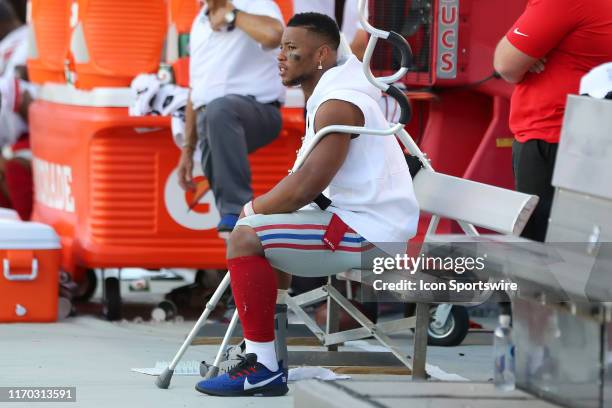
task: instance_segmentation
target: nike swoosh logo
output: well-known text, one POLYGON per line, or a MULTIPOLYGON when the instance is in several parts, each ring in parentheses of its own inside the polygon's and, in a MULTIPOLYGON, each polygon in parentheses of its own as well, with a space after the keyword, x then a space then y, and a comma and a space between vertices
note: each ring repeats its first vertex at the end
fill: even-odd
POLYGON ((518 28, 515 28, 514 32, 513 30, 514 34, 515 34, 526 37, 528 37, 528 35, 520 32, 518 28))
POLYGON ((252 384, 248 381, 248 376, 245 380, 244 385, 244 390, 249 390, 255 388, 262 387, 270 383, 283 374, 284 373, 279 373, 279 374, 273 377, 258 383, 252 384))

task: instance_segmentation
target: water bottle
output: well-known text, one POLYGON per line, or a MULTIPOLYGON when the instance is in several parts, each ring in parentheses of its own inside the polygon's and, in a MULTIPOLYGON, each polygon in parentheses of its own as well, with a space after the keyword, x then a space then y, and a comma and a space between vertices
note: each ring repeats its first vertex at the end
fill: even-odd
POLYGON ((495 362, 494 371, 494 383, 497 390, 504 391, 510 391, 515 389, 514 356, 514 346, 512 341, 509 315, 499 315, 499 326, 494 330, 494 358, 495 362))

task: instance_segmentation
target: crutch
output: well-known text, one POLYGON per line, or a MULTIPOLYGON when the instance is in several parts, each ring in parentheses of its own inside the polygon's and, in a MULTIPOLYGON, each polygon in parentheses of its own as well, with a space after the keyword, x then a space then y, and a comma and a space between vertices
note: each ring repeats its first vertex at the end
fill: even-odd
MULTIPOLYGON (((175 369, 177 365, 199 330, 206 322, 209 315, 216 306, 221 297, 230 284, 230 275, 228 271, 207 304, 204 311, 198 320, 181 346, 179 350, 170 364, 157 378, 155 382, 158 387, 164 389, 168 388, 175 369)), ((239 318, 237 309, 236 309, 229 324, 215 358, 213 365, 209 367, 204 377, 206 379, 214 378, 218 375, 223 355, 236 328, 239 318)), ((277 339, 277 343, 284 343, 286 335, 286 305, 276 305, 275 318, 280 317, 279 321, 276 325, 275 332, 277 339)), ((287 366, 286 350, 281 349, 277 351, 279 356, 283 362, 283 367, 287 366)))
MULTIPOLYGON (((158 388, 167 389, 169 386, 176 367, 201 327, 205 324, 208 317, 217 305, 220 299, 230 284, 230 275, 228 271, 210 299, 207 303, 203 312, 169 365, 156 379, 155 383, 158 388)), ((237 310, 235 310, 226 333, 224 337, 218 354, 207 376, 209 378, 216 375, 218 371, 218 367, 222 356, 222 352, 226 347, 237 324, 238 318, 237 310)))

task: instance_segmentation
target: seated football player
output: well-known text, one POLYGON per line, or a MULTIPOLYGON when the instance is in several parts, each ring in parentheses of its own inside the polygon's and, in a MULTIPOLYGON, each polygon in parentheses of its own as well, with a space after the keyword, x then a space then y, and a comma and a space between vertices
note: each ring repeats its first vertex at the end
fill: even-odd
POLYGON ((278 61, 279 72, 285 86, 301 86, 307 99, 306 135, 297 157, 304 162, 267 193, 246 204, 228 243, 228 266, 231 276, 231 284, 246 343, 245 354, 238 365, 227 373, 198 383, 195 389, 206 394, 222 396, 276 396, 287 394, 287 373, 276 354, 274 340, 274 314, 278 288, 285 289, 289 286, 291 275, 310 277, 330 276, 354 268, 360 268, 362 254, 375 246, 383 247, 385 243, 407 243, 416 231, 419 210, 414 196, 411 177, 401 148, 395 137, 336 132, 327 134, 306 157, 306 152, 318 131, 331 125, 346 125, 380 130, 390 128, 378 104, 381 92, 366 79, 361 62, 352 55, 338 62, 339 30, 333 19, 318 13, 296 14, 289 22, 283 36, 278 61))

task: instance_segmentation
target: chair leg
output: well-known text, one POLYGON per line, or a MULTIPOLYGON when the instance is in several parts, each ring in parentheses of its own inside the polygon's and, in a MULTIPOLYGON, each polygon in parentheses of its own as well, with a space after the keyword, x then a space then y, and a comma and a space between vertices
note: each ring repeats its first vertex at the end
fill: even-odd
MULTIPOLYGON (((328 294, 327 301, 326 334, 334 333, 339 331, 340 327, 340 314, 342 311, 339 305, 328 294)), ((338 343, 333 345, 328 345, 327 348, 328 351, 338 351, 338 343)), ((329 276, 327 285, 331 287, 333 284, 333 277, 329 276)))
POLYGON ((425 303, 416 303, 416 322, 414 342, 414 350, 413 354, 414 356, 412 370, 412 376, 413 380, 427 380, 426 365, 427 344, 428 338, 429 314, 429 304, 425 303))
POLYGON ((325 343, 325 333, 319 326, 314 319, 307 314, 299 303, 295 301, 295 299, 289 296, 286 297, 286 302, 289 310, 293 311, 297 316, 297 317, 303 321, 306 326, 317 338, 321 343, 325 343))
POLYGON ((282 364, 282 368, 288 369, 289 364, 288 359, 287 336, 288 327, 287 312, 288 308, 286 304, 277 304, 275 307, 275 349, 277 358, 282 364))
POLYGON ((400 349, 393 345, 393 342, 389 336, 375 324, 371 321, 358 309, 342 295, 339 291, 332 287, 327 287, 329 294, 337 304, 362 326, 368 330, 371 336, 372 336, 380 343, 389 349, 391 353, 407 367, 412 370, 412 363, 400 349))

